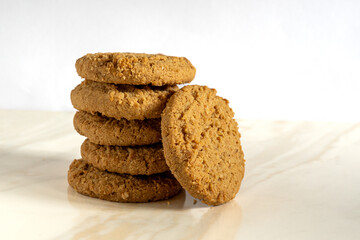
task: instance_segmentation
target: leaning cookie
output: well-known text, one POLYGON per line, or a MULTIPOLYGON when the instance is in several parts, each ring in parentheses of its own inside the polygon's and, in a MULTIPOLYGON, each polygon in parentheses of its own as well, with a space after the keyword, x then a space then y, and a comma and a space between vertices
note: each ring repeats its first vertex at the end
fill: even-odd
POLYGON ((82 111, 78 111, 74 116, 73 122, 75 130, 81 135, 85 136, 90 139, 90 141, 97 144, 106 145, 130 146, 154 144, 161 141, 161 131, 160 129, 161 119, 128 120, 124 119, 119 120, 103 116, 99 114, 93 114, 82 111))
POLYGON ((118 85, 106 83, 102 83, 86 80, 74 88, 71 93, 71 100, 75 109, 93 113, 98 112, 106 116, 115 118, 120 120, 123 118, 130 120, 139 119, 137 120, 142 120, 146 118, 160 118, 162 110, 164 109, 168 99, 174 92, 178 90, 178 86, 164 86, 160 87, 148 86, 118 85))
POLYGON ((193 196, 210 205, 218 205, 233 199, 239 190, 244 174, 244 156, 240 141, 240 136, 237 123, 234 119, 234 114, 228 104, 228 101, 216 95, 216 90, 203 86, 191 85, 193 86, 186 86, 174 94, 168 102, 162 116, 161 128, 164 151, 166 161, 171 171, 183 187, 193 196))
POLYGON ((166 56, 161 54, 120 53, 97 53, 93 54, 88 54, 78 59, 75 65, 77 72, 81 77, 95 81, 119 84, 142 85, 146 85, 150 84, 156 86, 180 84, 192 81, 195 76, 196 69, 191 63, 190 61, 183 57, 166 56))
POLYGON ((69 185, 81 194, 96 198, 112 201, 121 202, 146 202, 164 200, 173 197, 181 190, 181 186, 169 172, 165 173, 148 176, 135 176, 124 174, 109 173, 109 172, 99 170, 82 160, 74 160, 71 164, 68 173, 68 179, 69 185))
POLYGON ((109 146, 95 144, 86 139, 81 146, 81 155, 84 160, 100 170, 124 174, 139 175, 150 175, 170 171, 165 161, 162 144, 158 144, 145 146, 131 147, 109 146))

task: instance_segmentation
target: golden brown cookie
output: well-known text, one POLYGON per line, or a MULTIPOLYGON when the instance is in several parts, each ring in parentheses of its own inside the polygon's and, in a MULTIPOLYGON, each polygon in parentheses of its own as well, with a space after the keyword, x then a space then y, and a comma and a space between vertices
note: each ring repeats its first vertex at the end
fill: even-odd
POLYGON ((158 144, 145 146, 131 147, 110 146, 104 145, 100 145, 92 143, 86 138, 81 147, 81 153, 82 159, 100 170, 124 174, 139 175, 150 175, 170 171, 165 161, 162 144, 158 144))
POLYGON ((118 119, 127 118, 125 119, 132 120, 137 119, 142 120, 146 118, 160 118, 162 110, 164 109, 168 99, 174 92, 178 90, 178 86, 161 86, 163 87, 148 86, 118 85, 106 83, 101 83, 89 80, 85 80, 74 89, 71 93, 71 100, 75 109, 93 113, 98 112, 106 116, 118 119))
POLYGON ((121 202, 145 202, 162 200, 167 199, 177 194, 181 190, 181 186, 169 172, 165 173, 148 176, 139 175, 135 176, 124 174, 119 174, 102 171, 94 167, 82 160, 74 160, 71 164, 68 173, 68 179, 69 185, 81 194, 96 198, 112 201, 121 202))
POLYGON ((94 54, 88 54, 78 59, 75 65, 77 72, 81 77, 95 81, 119 84, 142 85, 146 85, 150 84, 156 86, 180 84, 189 82, 193 80, 195 76, 196 70, 189 60, 183 57, 177 57, 167 56, 160 54, 119 53, 96 53, 94 54))
POLYGON ((238 191, 244 175, 244 156, 241 145, 237 122, 233 119, 234 114, 226 99, 216 96, 216 90, 203 86, 192 85, 186 86, 174 94, 170 99, 162 115, 162 121, 161 123, 164 152, 166 161, 171 171, 183 187, 193 196, 210 205, 218 205, 226 202, 234 198, 238 191))
POLYGON ((119 120, 103 116, 99 114, 93 114, 82 111, 80 111, 75 114, 73 119, 74 127, 79 134, 85 136, 90 139, 90 141, 97 144, 106 145, 130 146, 154 144, 161 141, 161 131, 160 129, 161 119, 128 120, 124 119, 119 120))

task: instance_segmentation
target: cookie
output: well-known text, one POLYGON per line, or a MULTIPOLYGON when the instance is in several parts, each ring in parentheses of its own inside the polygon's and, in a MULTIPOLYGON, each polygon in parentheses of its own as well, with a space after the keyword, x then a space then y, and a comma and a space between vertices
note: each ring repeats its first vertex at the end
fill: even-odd
POLYGON ((234 198, 238 191, 244 175, 244 156, 241 145, 237 122, 233 119, 234 114, 226 99, 216 96, 216 90, 204 86, 190 85, 181 89, 172 96, 163 112, 161 126, 164 151, 166 161, 171 171, 180 183, 191 195, 209 205, 218 205, 226 202, 234 198))
POLYGON ((139 175, 150 175, 170 171, 165 161, 162 144, 158 144, 145 146, 131 147, 110 146, 104 145, 100 145, 92 143, 86 138, 81 147, 81 153, 82 159, 100 170, 124 174, 139 175))
POLYGON ((161 131, 160 129, 161 119, 128 120, 124 119, 119 120, 103 116, 99 114, 93 114, 82 111, 75 113, 73 121, 74 127, 79 134, 89 138, 91 142, 98 144, 105 145, 132 146, 153 144, 161 141, 161 131))
POLYGON ((68 173, 68 182, 71 187, 81 194, 96 198, 112 201, 121 202, 145 202, 162 200, 167 199, 177 194, 181 190, 181 186, 169 172, 165 173, 148 176, 143 176, 141 175, 135 176, 124 174, 119 174, 102 171, 94 167, 82 160, 74 160, 71 164, 68 173))
POLYGON ((95 81, 102 82, 119 84, 142 85, 146 85, 150 84, 155 86, 172 85, 191 82, 195 76, 196 70, 189 60, 183 57, 166 56, 161 54, 119 53, 97 53, 93 54, 88 54, 78 59, 75 65, 77 72, 81 77, 95 81))
POLYGON ((93 113, 98 112, 106 116, 118 119, 127 118, 125 119, 132 120, 136 119, 141 120, 147 118, 160 118, 162 110, 164 109, 168 98, 179 88, 176 86, 166 86, 158 87, 146 85, 147 86, 119 85, 106 83, 102 83, 86 80, 74 88, 71 93, 71 100, 75 109, 93 113))

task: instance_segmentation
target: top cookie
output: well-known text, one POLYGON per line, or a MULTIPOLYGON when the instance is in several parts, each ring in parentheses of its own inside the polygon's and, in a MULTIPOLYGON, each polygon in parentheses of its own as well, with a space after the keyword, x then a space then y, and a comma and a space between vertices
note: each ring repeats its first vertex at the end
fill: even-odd
POLYGON ((226 99, 216 96, 216 90, 203 86, 191 85, 185 87, 178 91, 170 98, 162 115, 162 120, 161 124, 164 152, 166 161, 171 171, 183 187, 193 196, 210 205, 218 205, 226 202, 234 198, 240 187, 244 174, 244 156, 241 145, 237 122, 233 119, 234 114, 226 99))
POLYGON ((148 85, 148 84, 156 86, 180 84, 191 82, 195 76, 196 70, 189 60, 183 57, 179 57, 167 56, 160 54, 123 53, 96 53, 94 54, 88 54, 78 59, 75 65, 78 75, 89 80, 118 84, 143 85, 148 85))

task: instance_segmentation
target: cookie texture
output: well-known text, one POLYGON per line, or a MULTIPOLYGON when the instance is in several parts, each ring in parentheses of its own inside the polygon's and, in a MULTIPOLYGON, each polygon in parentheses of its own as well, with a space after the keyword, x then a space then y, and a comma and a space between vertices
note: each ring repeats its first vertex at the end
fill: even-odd
POLYGON ((166 86, 158 87, 146 85, 147 86, 119 85, 106 83, 102 83, 86 80, 74 88, 71 93, 71 100, 75 109, 93 113, 98 112, 106 116, 118 119, 127 118, 125 119, 132 120, 137 119, 142 120, 146 118, 160 118, 162 110, 164 109, 168 99, 174 92, 178 90, 178 86, 166 86))
POLYGON ((73 121, 74 127, 79 134, 85 136, 90 139, 90 141, 97 144, 106 145, 130 146, 154 144, 161 141, 161 119, 128 120, 124 119, 119 120, 103 116, 97 113, 93 114, 84 111, 80 111, 75 113, 73 121))
POLYGON ((97 169, 84 161, 80 159, 81 160, 74 160, 71 164, 68 173, 68 179, 69 185, 81 194, 96 198, 112 201, 121 202, 145 202, 162 200, 167 199, 177 194, 181 190, 181 186, 169 172, 150 176, 135 176, 124 174, 111 173, 97 169))
POLYGON ((164 152, 166 161, 171 171, 180 183, 191 195, 209 205, 218 205, 226 202, 234 198, 240 187, 244 174, 244 156, 241 145, 237 122, 233 119, 234 114, 228 104, 228 101, 216 95, 216 90, 205 86, 189 85, 181 89, 172 96, 168 102, 163 114, 161 123, 164 152))
POLYGON ((81 147, 81 153, 82 159, 100 170, 124 174, 139 175, 150 175, 170 171, 165 161, 162 144, 158 144, 145 146, 131 147, 110 146, 104 145, 100 145, 92 143, 86 138, 81 147))
POLYGON ((88 54, 78 59, 75 65, 77 72, 81 77, 100 82, 120 84, 142 85, 146 85, 150 84, 156 86, 181 84, 191 82, 195 76, 196 70, 189 60, 183 57, 166 56, 161 54, 120 53, 96 53, 94 54, 88 54))

